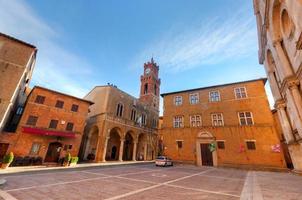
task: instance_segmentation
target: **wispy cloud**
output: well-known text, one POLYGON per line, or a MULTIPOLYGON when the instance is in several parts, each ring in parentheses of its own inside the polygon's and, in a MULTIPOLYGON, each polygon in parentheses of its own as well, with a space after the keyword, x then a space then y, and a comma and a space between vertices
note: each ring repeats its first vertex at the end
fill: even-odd
POLYGON ((182 26, 181 31, 177 31, 175 27, 168 30, 161 38, 151 42, 134 60, 131 66, 137 66, 153 54, 163 70, 174 72, 178 72, 206 65, 210 65, 222 63, 232 59, 241 59, 253 53, 257 52, 257 42, 255 32, 256 28, 254 24, 254 18, 249 15, 247 10, 240 10, 224 18, 218 17, 205 19, 196 23, 188 25, 188 24, 182 26))
POLYGON ((33 83, 37 84, 71 94, 76 96, 83 97, 92 86, 80 80, 84 79, 89 80, 89 77, 92 73, 90 64, 84 59, 62 47, 57 41, 59 38, 64 36, 51 27, 44 21, 22 0, 0 0, 0 31, 31 43, 37 46, 38 52, 37 62, 33 78, 33 83), (77 78, 81 75, 82 79, 77 78))

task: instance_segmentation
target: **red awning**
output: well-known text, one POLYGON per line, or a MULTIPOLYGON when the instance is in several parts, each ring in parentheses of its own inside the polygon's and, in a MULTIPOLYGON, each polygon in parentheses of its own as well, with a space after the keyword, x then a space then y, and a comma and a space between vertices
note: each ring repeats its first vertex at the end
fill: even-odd
POLYGON ((75 133, 73 132, 66 132, 51 130, 38 128, 32 127, 22 127, 23 132, 25 133, 39 135, 51 136, 64 137, 74 138, 75 137, 75 133))

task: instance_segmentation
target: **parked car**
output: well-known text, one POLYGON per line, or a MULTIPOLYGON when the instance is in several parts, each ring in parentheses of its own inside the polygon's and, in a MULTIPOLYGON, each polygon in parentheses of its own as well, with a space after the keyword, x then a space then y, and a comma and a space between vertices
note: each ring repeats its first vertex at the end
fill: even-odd
POLYGON ((169 158, 165 156, 160 156, 156 158, 155 163, 156 166, 173 166, 173 161, 169 158))

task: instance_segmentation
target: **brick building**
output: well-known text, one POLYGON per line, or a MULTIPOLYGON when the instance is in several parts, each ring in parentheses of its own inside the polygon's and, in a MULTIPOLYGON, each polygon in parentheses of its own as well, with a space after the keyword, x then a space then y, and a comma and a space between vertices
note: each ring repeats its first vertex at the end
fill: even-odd
POLYGON ((91 107, 85 131, 85 136, 82 143, 81 150, 81 159, 85 160, 92 155, 94 161, 98 162, 114 160, 149 160, 154 159, 156 155, 157 139, 157 131, 159 112, 159 96, 160 80, 158 77, 159 68, 152 58, 152 61, 144 64, 144 75, 141 76, 141 83, 140 98, 138 99, 132 96, 112 85, 101 86, 97 86, 86 95, 85 99, 95 102, 91 107))
POLYGON ((302 172, 302 86, 302 11, 302 4, 301 0, 268 0, 264 1, 258 0, 254 0, 254 12, 256 16, 258 32, 259 58, 259 63, 264 65, 275 101, 275 107, 277 111, 282 129, 282 133, 285 139, 284 144, 288 146, 289 151, 293 165, 295 170, 302 172))
POLYGON ((0 136, 1 145, 6 147, 5 152, 13 152, 16 157, 32 156, 33 157, 41 157, 44 162, 57 162, 60 157, 64 156, 66 152, 70 152, 72 156, 77 156, 78 154, 86 119, 88 112, 88 108, 92 103, 92 102, 65 94, 38 86, 35 86, 31 91, 28 97, 19 123, 15 133, 3 132, 0 136))
MULTIPOLYGON (((0 134, 5 128, 7 132, 8 131, 14 131, 20 116, 19 115, 15 115, 18 111, 19 107, 22 106, 26 99, 26 88, 30 81, 35 63, 37 50, 35 46, 32 45, 2 33, 0 33, 0 100, 0 134), (12 122, 9 125, 8 122, 12 122)), ((2 154, 0 151, 0 155, 2 154)))
POLYGON ((163 123, 160 132, 163 144, 164 154, 170 157, 174 160, 185 162, 196 163, 197 165, 232 166, 274 167, 281 168, 285 167, 285 162, 282 150, 278 152, 280 141, 278 137, 264 87, 266 79, 259 79, 247 81, 207 87, 167 93, 161 95, 164 99, 164 104, 163 123))

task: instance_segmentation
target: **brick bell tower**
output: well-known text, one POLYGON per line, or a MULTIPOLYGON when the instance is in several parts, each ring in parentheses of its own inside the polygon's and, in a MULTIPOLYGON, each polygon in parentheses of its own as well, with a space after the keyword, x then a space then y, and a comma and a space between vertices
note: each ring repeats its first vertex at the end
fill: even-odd
POLYGON ((141 81, 140 96, 139 100, 144 103, 152 107, 157 111, 159 112, 159 101, 160 85, 159 72, 159 66, 154 62, 153 58, 151 58, 151 62, 144 63, 144 73, 141 77, 141 81))

